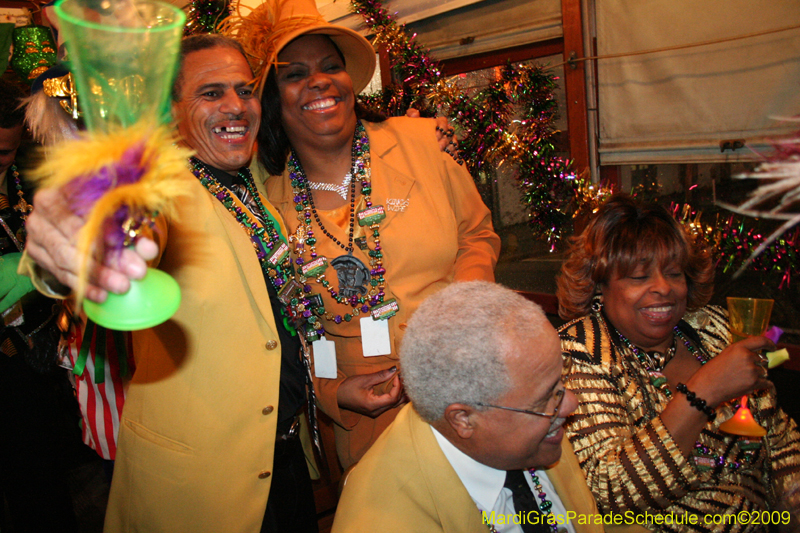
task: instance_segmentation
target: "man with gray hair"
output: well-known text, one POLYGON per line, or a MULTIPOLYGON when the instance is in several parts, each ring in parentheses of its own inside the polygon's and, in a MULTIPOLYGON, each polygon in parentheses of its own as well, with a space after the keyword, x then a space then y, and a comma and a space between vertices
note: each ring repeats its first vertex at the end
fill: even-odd
POLYGON ((488 282, 455 283, 425 301, 411 318, 399 353, 404 384, 411 401, 348 476, 334 522, 333 533, 362 530, 366 524, 379 531, 452 532, 498 532, 565 531, 571 533, 602 531, 602 524, 596 524, 597 509, 561 426, 576 406, 576 399, 561 383, 563 360, 558 335, 538 306, 506 288, 488 282))

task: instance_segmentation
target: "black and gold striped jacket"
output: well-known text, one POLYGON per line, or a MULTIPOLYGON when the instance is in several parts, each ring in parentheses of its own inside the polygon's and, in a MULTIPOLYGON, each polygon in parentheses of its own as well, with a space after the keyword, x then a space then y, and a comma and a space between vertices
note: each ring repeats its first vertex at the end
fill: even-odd
MULTIPOLYGON (((563 351, 572 355, 573 363, 565 385, 577 395, 579 406, 567 425, 567 433, 601 512, 631 516, 652 513, 698 516, 698 524, 646 525, 653 531, 767 531, 764 520, 747 520, 758 524, 705 524, 704 515, 725 515, 774 509, 785 490, 800 482, 800 434, 795 423, 778 407, 774 387, 751 394, 750 406, 754 416, 769 432, 764 438, 755 442, 720 432, 719 424, 733 416, 733 407, 725 404, 717 409, 717 418, 701 432, 694 455, 688 458, 683 456, 659 416, 669 400, 665 393, 651 384, 647 371, 630 350, 623 345, 601 314, 593 314, 566 324, 559 329, 563 351)), ((678 326, 684 334, 714 358, 731 342, 726 312, 721 307, 709 306, 685 316, 678 326)))

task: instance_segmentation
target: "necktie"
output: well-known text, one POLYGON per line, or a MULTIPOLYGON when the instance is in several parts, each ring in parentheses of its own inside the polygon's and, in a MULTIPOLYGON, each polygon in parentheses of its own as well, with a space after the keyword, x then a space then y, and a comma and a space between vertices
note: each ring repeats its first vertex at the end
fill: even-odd
POLYGON ((543 521, 542 516, 533 494, 521 470, 507 471, 504 487, 509 488, 512 492, 513 503, 515 510, 522 518, 521 529, 526 533, 549 533, 549 528, 543 521), (532 523, 529 522, 528 517, 532 523))

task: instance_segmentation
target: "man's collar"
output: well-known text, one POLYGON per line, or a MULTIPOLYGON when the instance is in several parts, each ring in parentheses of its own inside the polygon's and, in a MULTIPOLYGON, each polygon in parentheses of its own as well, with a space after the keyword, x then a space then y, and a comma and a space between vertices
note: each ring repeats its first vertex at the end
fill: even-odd
POLYGON ((488 512, 493 508, 505 482, 506 472, 485 465, 472 458, 457 448, 431 425, 434 435, 442 451, 460 479, 471 497, 481 509, 488 512))
POLYGON ((201 162, 208 171, 219 183, 227 188, 231 188, 233 184, 242 182, 240 181, 237 176, 234 176, 227 172, 202 161, 201 162))

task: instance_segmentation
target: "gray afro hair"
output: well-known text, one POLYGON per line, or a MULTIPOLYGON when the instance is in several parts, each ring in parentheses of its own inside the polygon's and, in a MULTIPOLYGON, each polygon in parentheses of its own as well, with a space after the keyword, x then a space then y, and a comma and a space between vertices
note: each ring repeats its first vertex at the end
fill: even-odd
POLYGON ((448 405, 458 403, 474 406, 478 403, 491 403, 508 392, 512 383, 505 364, 505 355, 521 343, 534 342, 548 322, 540 307, 511 290, 496 284, 482 281, 456 282, 425 300, 411 317, 400 350, 400 357, 404 386, 417 411, 425 421, 434 422, 442 418, 448 405))

